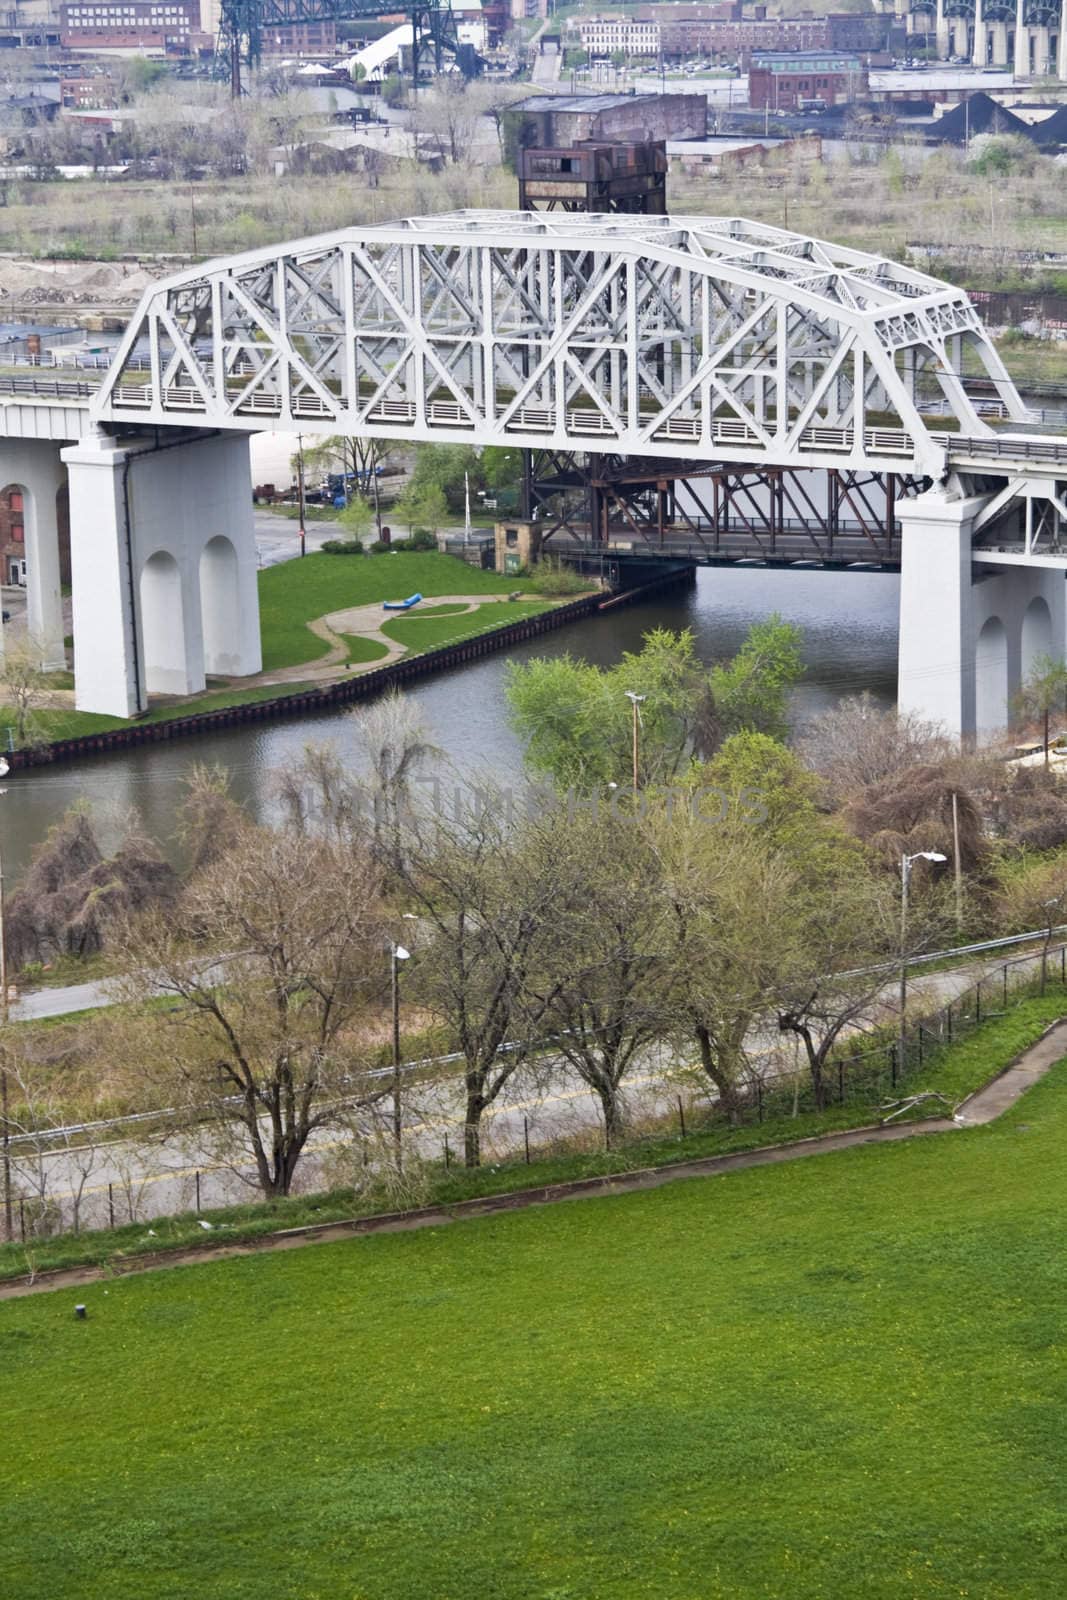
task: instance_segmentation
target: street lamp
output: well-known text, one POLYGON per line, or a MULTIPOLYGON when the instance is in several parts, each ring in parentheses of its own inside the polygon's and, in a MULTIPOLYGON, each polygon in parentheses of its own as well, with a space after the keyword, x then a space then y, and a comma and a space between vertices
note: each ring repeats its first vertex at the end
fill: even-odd
POLYGON ((899 1018, 898 1071, 903 1072, 905 1064, 906 1036, 907 969, 907 929, 908 895, 911 867, 916 860, 925 860, 942 864, 948 859, 943 853, 932 851, 920 851, 913 854, 903 853, 901 859, 901 912, 900 935, 900 995, 899 1018))
POLYGON ((410 952, 401 944, 392 944, 391 950, 392 1062, 393 1067, 392 1090, 392 1114, 395 1161, 398 1172, 402 1169, 402 1116, 399 988, 399 971, 400 963, 410 958, 410 952))
POLYGON ((632 708, 632 767, 633 787, 636 796, 639 785, 639 706, 647 699, 647 695, 642 695, 632 691, 625 691, 626 697, 630 700, 632 708))

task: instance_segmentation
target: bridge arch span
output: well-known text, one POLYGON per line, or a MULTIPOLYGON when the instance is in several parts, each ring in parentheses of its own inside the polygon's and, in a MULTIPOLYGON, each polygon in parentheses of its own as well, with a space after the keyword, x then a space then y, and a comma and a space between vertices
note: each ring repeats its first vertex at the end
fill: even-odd
POLYGON ((947 411, 968 434, 990 432, 967 399, 962 380, 962 342, 975 349, 1014 417, 1027 415, 966 293, 907 266, 784 230, 735 218, 466 212, 345 230, 207 263, 164 280, 147 291, 90 411, 97 422, 325 433, 702 459, 716 457, 790 468, 855 466, 943 475, 945 440, 929 430, 921 407, 927 386, 940 387, 947 411))

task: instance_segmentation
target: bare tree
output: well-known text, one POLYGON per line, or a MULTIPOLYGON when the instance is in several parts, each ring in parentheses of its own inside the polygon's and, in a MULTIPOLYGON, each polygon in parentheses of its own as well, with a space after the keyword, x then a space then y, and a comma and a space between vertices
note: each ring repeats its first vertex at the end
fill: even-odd
POLYGON ((522 1062, 519 1051, 502 1052, 516 1026, 536 1032, 542 1020, 544 1003, 531 1003, 529 981, 540 944, 552 927, 556 909, 556 886, 544 835, 535 827, 510 829, 503 797, 487 794, 459 820, 437 813, 417 820, 399 865, 403 887, 427 934, 408 984, 414 994, 450 1024, 464 1061, 464 1147, 467 1166, 480 1165, 482 1119, 522 1062))
POLYGON ((847 698, 813 720, 805 730, 798 749, 803 761, 821 776, 830 802, 835 808, 871 784, 882 782, 916 766, 937 764, 955 752, 943 727, 905 712, 879 707, 868 692, 847 698))
POLYGON ((320 1128, 345 1122, 349 1106, 375 1096, 367 1081, 367 1026, 382 996, 387 969, 378 872, 369 856, 348 843, 249 826, 233 849, 199 871, 170 914, 153 913, 129 924, 126 943, 131 973, 123 989, 132 1000, 170 994, 178 1003, 174 1009, 141 1008, 127 1020, 127 1048, 168 1084, 171 1104, 188 1114, 210 1115, 232 1132, 265 1197, 287 1194, 309 1138, 320 1128))
POLYGON ((544 850, 555 881, 552 926, 540 941, 528 988, 535 1000, 537 1024, 553 1034, 553 1049, 599 1097, 608 1147, 617 1143, 625 1123, 621 1090, 625 1079, 656 1039, 662 1026, 661 991, 669 982, 670 927, 667 902, 661 891, 658 862, 637 819, 623 818, 608 830, 594 817, 570 818, 561 809, 545 831, 544 850))

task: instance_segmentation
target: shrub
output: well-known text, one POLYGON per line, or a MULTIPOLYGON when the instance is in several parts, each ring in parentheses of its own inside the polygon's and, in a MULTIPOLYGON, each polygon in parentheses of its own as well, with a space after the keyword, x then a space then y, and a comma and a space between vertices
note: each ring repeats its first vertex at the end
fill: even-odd
POLYGON ((534 566, 529 586, 537 592, 548 597, 573 596, 584 592, 591 586, 589 580, 581 574, 572 569, 559 564, 543 561, 534 566))
POLYGON ((357 539, 347 540, 331 539, 324 542, 321 548, 323 552, 335 555, 360 555, 364 553, 363 543, 357 539))

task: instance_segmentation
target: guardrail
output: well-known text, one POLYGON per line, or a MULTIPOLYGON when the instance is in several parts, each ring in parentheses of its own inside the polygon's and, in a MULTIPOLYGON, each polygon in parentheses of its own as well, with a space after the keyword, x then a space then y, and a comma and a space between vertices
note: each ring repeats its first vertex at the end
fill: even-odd
POLYGON ((1017 435, 995 435, 983 438, 973 438, 956 435, 944 435, 950 458, 968 457, 984 460, 1037 461, 1067 466, 1067 438, 1022 438, 1017 435))
MULTIPOLYGON (((739 419, 712 419, 709 425, 701 415, 671 416, 652 432, 653 440, 682 440, 757 449, 766 447, 762 433, 739 419)), ((380 425, 411 426, 421 420, 452 429, 476 431, 483 420, 457 401, 428 400, 421 408, 415 401, 380 400, 367 411, 367 421, 380 425)), ((564 431, 575 437, 619 438, 626 424, 596 408, 573 407, 565 410, 564 431)), ((800 450, 848 455, 853 452, 857 438, 852 428, 809 426, 802 430, 797 444, 800 450)), ((277 417, 283 413, 282 395, 264 390, 245 391, 228 388, 225 399, 234 415, 277 417)), ((863 447, 868 453, 910 460, 915 453, 912 436, 899 429, 872 428, 863 430, 863 447)), ((517 432, 552 434, 557 427, 557 414, 552 408, 524 406, 509 412, 505 426, 517 432)), ((172 386, 163 393, 164 410, 207 414, 212 408, 199 389, 189 386, 172 386)), ((292 396, 288 409, 294 418, 330 418, 342 404, 339 396, 335 406, 314 393, 292 396)), ((112 400, 118 409, 151 409, 156 403, 155 391, 149 386, 117 385, 112 400)))

